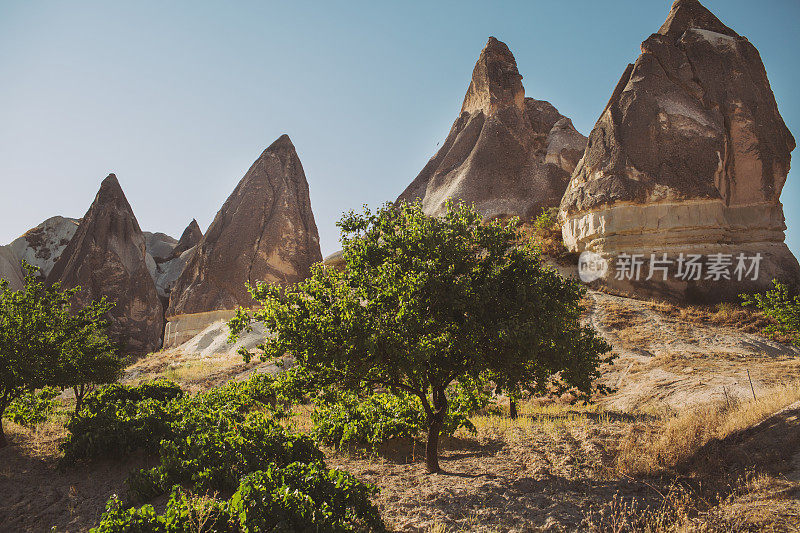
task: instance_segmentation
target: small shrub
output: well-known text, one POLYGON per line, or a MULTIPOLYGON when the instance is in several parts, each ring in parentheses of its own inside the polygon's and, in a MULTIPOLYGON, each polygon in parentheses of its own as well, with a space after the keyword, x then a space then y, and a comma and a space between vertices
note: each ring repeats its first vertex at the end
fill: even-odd
POLYGON ((67 425, 69 436, 61 446, 64 454, 61 465, 102 457, 120 457, 137 450, 143 450, 153 453, 158 451, 163 440, 172 441, 185 438, 215 423, 223 416, 230 423, 243 422, 250 410, 268 410, 275 419, 283 415, 268 406, 275 401, 269 376, 256 376, 247 381, 230 383, 220 388, 191 396, 185 395, 177 384, 164 380, 149 382, 133 387, 114 384, 103 387, 88 396, 82 409, 67 425))
POLYGON ((790 296, 789 287, 773 279, 774 288, 764 294, 742 295, 742 306, 754 306, 761 310, 767 317, 775 321, 764 329, 764 333, 772 337, 780 335, 788 337, 794 345, 800 346, 800 295, 790 296))
POLYGON ((370 501, 370 496, 376 493, 376 489, 359 481, 347 472, 328 470, 318 464, 306 464, 294 463, 283 468, 272 466, 265 470, 253 473, 243 479, 238 490, 230 499, 230 514, 239 519, 238 525, 242 531, 383 531, 385 527, 377 509, 370 501))
POLYGON ((109 500, 99 526, 90 530, 91 533, 219 533, 238 531, 230 525, 230 516, 227 509, 227 503, 211 498, 188 497, 182 490, 175 489, 170 497, 164 515, 158 515, 150 504, 139 508, 125 508, 116 495, 109 500))
POLYGON ((20 396, 12 401, 6 409, 4 417, 18 424, 30 427, 44 422, 54 413, 56 404, 54 400, 62 391, 55 387, 46 387, 38 391, 29 392, 20 396))
POLYGON ((336 403, 317 405, 312 413, 313 437, 324 444, 339 446, 350 444, 369 447, 374 447, 393 438, 415 438, 424 433, 426 426, 422 407, 418 399, 406 394, 397 395, 385 393, 376 393, 366 397, 361 397, 355 394, 342 394, 336 403))
POLYGON ((543 209, 541 214, 536 217, 533 224, 536 231, 540 233, 545 233, 553 231, 556 227, 560 232, 560 226, 558 222, 558 208, 543 209))
POLYGON ((283 466, 268 464, 264 471, 253 472, 243 479, 229 501, 191 496, 179 487, 174 487, 164 513, 159 516, 151 505, 127 509, 115 495, 110 499, 98 526, 91 533, 195 533, 204 532, 227 533, 270 531, 346 532, 351 531, 385 531, 385 526, 376 507, 369 499, 378 491, 345 472, 327 469, 319 463, 309 464, 294 463, 283 466))
POLYGON ((108 385, 88 395, 82 409, 66 425, 69 435, 60 448, 65 452, 61 461, 62 467, 80 460, 96 459, 102 457, 120 457, 137 450, 157 451, 160 441, 173 436, 172 425, 177 413, 170 409, 169 402, 181 396, 183 391, 175 384, 163 380, 134 387, 129 387, 118 384, 108 385))

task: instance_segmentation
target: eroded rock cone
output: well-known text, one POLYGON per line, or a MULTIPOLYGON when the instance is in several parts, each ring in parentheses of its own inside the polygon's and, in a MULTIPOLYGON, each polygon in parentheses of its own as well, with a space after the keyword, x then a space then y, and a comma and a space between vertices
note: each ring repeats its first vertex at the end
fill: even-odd
POLYGON ((173 250, 171 256, 176 257, 180 256, 184 252, 197 245, 202 238, 203 234, 196 220, 194 218, 186 228, 180 238, 177 245, 173 250))
POLYGON ((410 202, 421 198, 424 211, 433 216, 442 214, 447 198, 473 203, 485 218, 516 216, 526 219, 534 218, 544 208, 557 206, 567 185, 570 174, 585 148, 586 138, 576 131, 569 119, 563 116, 550 103, 526 97, 514 57, 505 44, 491 36, 474 67, 472 78, 459 115, 442 147, 397 200, 410 202))
POLYGON ((163 325, 162 307, 145 261, 146 253, 145 238, 115 175, 111 173, 102 183, 96 198, 81 222, 72 238, 53 267, 47 279, 49 283, 60 281, 65 288, 82 287, 76 302, 82 305, 105 296, 117 304, 111 312, 112 320, 110 334, 124 345, 127 351, 133 353, 145 353, 160 348, 163 325))
POLYGON ((308 276, 311 264, 321 260, 318 232, 311 209, 308 184, 300 161, 292 143, 287 135, 283 135, 264 151, 251 167, 216 216, 172 290, 167 317, 218 310, 230 310, 240 306, 251 306, 255 303, 245 287, 246 282, 266 281, 284 284, 296 282, 308 276))
POLYGON ((763 290, 773 277, 796 282, 800 273, 797 261, 783 242, 785 226, 780 194, 786 179, 795 142, 780 115, 760 55, 754 46, 720 21, 696 0, 677 0, 660 30, 642 43, 641 54, 635 63, 628 66, 589 138, 584 157, 575 170, 561 204, 564 240, 570 250, 592 250, 613 261, 621 254, 666 254, 676 262, 682 254, 701 254, 706 262, 714 253, 733 257, 732 275, 739 253, 749 257, 762 256, 758 279, 706 279, 705 272, 700 280, 680 278, 676 263, 665 282, 662 275, 643 281, 613 279, 620 274, 611 268, 605 278, 611 286, 643 295, 661 295, 683 300, 700 301, 738 300, 738 293, 763 290))

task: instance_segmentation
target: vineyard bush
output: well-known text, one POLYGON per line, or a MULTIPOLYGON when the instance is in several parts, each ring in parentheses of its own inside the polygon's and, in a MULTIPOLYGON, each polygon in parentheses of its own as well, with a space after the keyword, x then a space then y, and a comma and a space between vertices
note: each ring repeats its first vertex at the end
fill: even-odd
POLYGON ((219 411, 207 414, 197 409, 185 414, 194 419, 184 427, 194 427, 192 432, 161 443, 160 464, 149 470, 143 470, 130 477, 128 484, 132 494, 142 500, 168 491, 175 483, 200 492, 225 492, 235 490, 241 478, 252 472, 264 469, 273 464, 284 465, 297 461, 304 462, 322 461, 323 456, 309 436, 289 434, 280 425, 265 414, 257 412, 249 414, 242 420, 219 411))
POLYGON ((191 497, 176 487, 170 498, 163 515, 158 515, 152 505, 145 505, 140 508, 126 508, 116 495, 109 500, 98 527, 91 529, 90 533, 193 533, 208 532, 223 533, 236 531, 231 525, 227 502, 209 498, 191 497))
POLYGON ((107 385, 88 395, 82 408, 66 425, 69 435, 61 447, 64 452, 61 464, 65 466, 80 460, 123 456, 136 450, 157 451, 162 439, 169 438, 173 436, 172 425, 177 415, 170 407, 170 403, 184 394, 177 384, 163 380, 159 380, 133 387, 116 384, 107 385))
POLYGON ((281 407, 292 396, 297 398, 308 393, 299 376, 290 374, 289 379, 258 376, 195 395, 186 395, 173 383, 162 381, 131 387, 111 384, 88 396, 83 408, 68 425, 70 435, 64 446, 66 462, 143 449, 158 452, 159 462, 154 468, 141 470, 128 478, 129 494, 139 502, 173 491, 164 513, 159 515, 151 505, 128 509, 116 496, 111 499, 98 527, 93 530, 98 533, 130 532, 249 531, 374 531, 384 529, 379 514, 368 498, 377 490, 346 473, 327 469, 323 463, 324 456, 309 436, 289 433, 278 421, 287 414, 281 407), (230 501, 194 497, 189 494, 233 494, 230 501))
POLYGON ((229 501, 188 496, 182 489, 175 487, 163 515, 158 515, 152 505, 145 505, 140 508, 126 508, 116 496, 110 499, 100 524, 91 533, 184 533, 206 531, 220 533, 272 531, 311 531, 315 532, 384 531, 385 527, 377 509, 369 500, 377 489, 359 481, 348 473, 336 470, 328 470, 318 463, 311 464, 294 463, 283 466, 271 464, 263 471, 256 471, 244 477, 229 501))
POLYGON ((329 470, 318 464, 307 464, 293 463, 284 468, 273 466, 264 471, 255 472, 243 479, 239 488, 230 501, 230 515, 239 519, 238 525, 241 531, 380 531, 385 528, 378 511, 369 499, 377 490, 359 481, 347 472, 329 470))
POLYGON ((62 445, 64 451, 63 466, 77 461, 109 456, 121 456, 140 449, 151 452, 159 451, 162 440, 171 441, 187 437, 215 422, 222 416, 237 422, 242 422, 250 411, 261 409, 269 411, 276 418, 280 416, 268 404, 274 401, 270 377, 256 376, 245 382, 232 382, 223 387, 191 396, 185 395, 177 384, 164 380, 149 382, 133 387, 114 384, 103 387, 87 396, 84 406, 67 425, 68 437, 62 445))
POLYGON ((20 425, 31 426, 44 422, 54 413, 56 404, 54 400, 61 392, 57 387, 46 387, 38 391, 26 393, 11 401, 4 414, 4 417, 20 425))

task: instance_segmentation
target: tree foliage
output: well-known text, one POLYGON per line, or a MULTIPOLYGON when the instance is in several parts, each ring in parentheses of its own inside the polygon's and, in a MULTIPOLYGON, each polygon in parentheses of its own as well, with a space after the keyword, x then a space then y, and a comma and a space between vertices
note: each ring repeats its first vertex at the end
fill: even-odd
MULTIPOLYGON (((79 288, 62 291, 58 283, 48 286, 38 280, 35 268, 23 262, 26 273, 24 287, 18 291, 11 290, 6 280, 0 280, 0 421, 9 403, 22 395, 47 386, 74 387, 78 393, 90 384, 114 380, 122 365, 105 333, 106 323, 104 318, 113 305, 104 299, 74 310, 70 302, 79 288)), ((0 448, 6 444, 1 421, 0 422, 0 448)))
POLYGON ((564 279, 543 264, 533 246, 520 245, 514 220, 508 225, 496 220, 484 225, 475 209, 461 204, 448 204, 446 213, 440 218, 427 217, 418 204, 386 205, 374 213, 346 214, 341 220, 344 266, 340 270, 316 264, 308 279, 287 288, 261 283, 249 290, 262 307, 252 312, 240 309, 230 323, 233 337, 249 327, 253 320, 263 323, 271 334, 260 348, 264 359, 293 354, 300 365, 342 388, 356 390, 376 386, 418 397, 428 428, 427 465, 430 472, 438 471, 438 438, 449 408, 448 386, 461 378, 476 379, 484 372, 491 372, 505 387, 544 391, 552 387, 573 388, 588 397, 608 346, 589 328, 581 326, 579 302, 584 291, 578 282, 564 279))

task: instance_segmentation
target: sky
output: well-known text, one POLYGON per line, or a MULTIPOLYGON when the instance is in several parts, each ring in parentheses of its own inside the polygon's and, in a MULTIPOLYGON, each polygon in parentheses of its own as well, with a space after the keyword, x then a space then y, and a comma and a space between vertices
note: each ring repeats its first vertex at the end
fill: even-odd
MULTIPOLYGON (((205 231, 220 207, 258 155, 284 132, 291 137, 305 169, 324 256, 339 248, 336 222, 345 211, 394 200, 419 172, 445 138, 460 109, 476 59, 490 35, 506 42, 516 58, 527 96, 552 102, 583 134, 588 135, 627 64, 639 55, 639 44, 662 25, 672 3, 665 0, 587 0, 496 2, 481 1, 327 2, 86 1, 54 2, 0 0, 0 244, 5 244, 52 215, 83 217, 106 174, 115 172, 143 230, 179 235, 194 217, 205 231)), ((800 0, 705 0, 704 5, 759 49, 782 115, 790 130, 800 138, 800 64, 800 0)), ((787 242, 796 256, 800 254, 800 169, 791 171, 782 196, 788 227, 787 242)))

